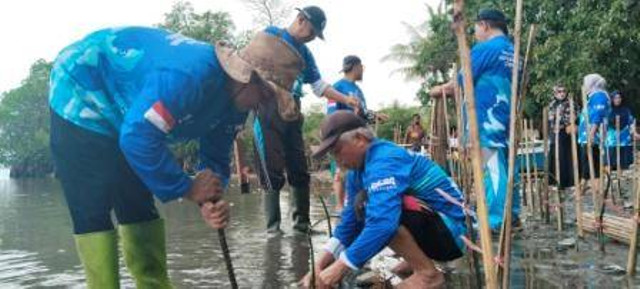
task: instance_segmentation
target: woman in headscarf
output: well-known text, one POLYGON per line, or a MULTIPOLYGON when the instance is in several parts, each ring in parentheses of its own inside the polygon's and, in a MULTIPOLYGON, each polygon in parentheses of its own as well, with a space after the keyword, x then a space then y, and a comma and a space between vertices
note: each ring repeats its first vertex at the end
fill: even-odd
POLYGON ((606 80, 598 74, 588 74, 584 79, 582 88, 587 100, 580 116, 578 135, 578 142, 580 146, 580 175, 581 179, 589 180, 591 177, 587 151, 587 145, 589 138, 591 141, 591 153, 594 167, 594 178, 599 178, 600 156, 600 138, 599 127, 606 122, 611 109, 610 99, 608 94, 605 90, 606 84, 606 80))
MULTIPOLYGON (((550 184, 555 185, 560 189, 573 186, 573 174, 574 172, 572 160, 571 143, 571 130, 575 128, 576 123, 571 121, 571 108, 569 100, 567 96, 566 88, 562 85, 558 84, 553 89, 554 96, 548 108, 549 135, 550 143, 549 166, 550 184), (556 181, 556 164, 555 162, 556 154, 559 159, 559 164, 560 178, 556 181), (557 134, 558 152, 556 152, 556 131, 557 134), (560 120, 555 120, 557 115, 560 120)), ((574 103, 574 115, 578 115, 578 110, 574 103)))
POLYGON ((609 162, 611 169, 617 169, 617 146, 620 146, 620 165, 622 169, 628 169, 633 162, 633 142, 632 137, 636 137, 634 130, 634 124, 635 120, 629 108, 623 105, 622 93, 616 91, 612 93, 612 109, 608 119, 608 126, 606 144, 608 150, 609 162), (619 144, 618 141, 618 132, 616 128, 616 119, 619 118, 619 144))

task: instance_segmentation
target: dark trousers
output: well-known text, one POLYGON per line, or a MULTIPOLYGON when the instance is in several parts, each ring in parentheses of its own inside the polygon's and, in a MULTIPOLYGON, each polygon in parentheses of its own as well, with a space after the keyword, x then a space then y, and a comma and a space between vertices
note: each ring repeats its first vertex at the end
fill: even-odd
POLYGON ((85 129, 65 120, 52 111, 51 116, 51 128, 50 143, 54 159, 56 175, 62 185, 72 220, 75 234, 114 230, 110 211, 114 210, 117 219, 120 224, 130 224, 154 220, 159 217, 152 195, 146 187, 132 170, 119 149, 118 140, 85 129))
POLYGON ((551 140, 549 154, 549 183, 552 185, 556 185, 561 189, 574 186, 574 175, 571 140, 571 135, 562 130, 558 135, 558 152, 556 152, 555 134, 550 135, 551 140), (556 156, 557 154, 560 170, 560 179, 556 180, 556 156))
POLYGON ((258 111, 258 116, 263 142, 257 145, 266 160, 258 170, 263 184, 267 189, 265 208, 267 216, 267 227, 271 229, 279 228, 280 218, 279 193, 287 180, 292 188, 293 202, 293 216, 295 228, 305 229, 309 221, 309 188, 310 178, 308 169, 302 130, 303 119, 289 122, 282 120, 275 105, 261 107, 258 111), (268 176, 265 176, 263 166, 266 167, 268 176))

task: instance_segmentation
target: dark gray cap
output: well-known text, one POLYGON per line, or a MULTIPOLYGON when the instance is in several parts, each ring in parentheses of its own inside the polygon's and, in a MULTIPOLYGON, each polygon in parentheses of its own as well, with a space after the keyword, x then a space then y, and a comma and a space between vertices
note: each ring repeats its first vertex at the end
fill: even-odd
POLYGON ((357 128, 366 127, 365 121, 351 111, 340 110, 325 118, 322 122, 320 128, 320 134, 321 142, 318 148, 313 152, 312 157, 317 159, 323 157, 336 143, 340 136, 344 133, 357 128))

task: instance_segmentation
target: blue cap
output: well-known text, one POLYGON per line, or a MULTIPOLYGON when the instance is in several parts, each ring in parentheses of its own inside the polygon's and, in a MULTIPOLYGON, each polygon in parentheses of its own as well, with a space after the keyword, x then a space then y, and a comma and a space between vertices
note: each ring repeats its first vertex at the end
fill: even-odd
POLYGON ((498 22, 507 24, 509 21, 504 14, 500 11, 496 9, 482 9, 478 12, 477 16, 476 21, 490 20, 498 22))
POLYGON ((308 6, 301 9, 297 8, 295 9, 302 13, 306 20, 308 20, 312 25, 314 32, 320 39, 324 40, 323 31, 326 25, 326 17, 324 11, 320 8, 316 6, 308 6))

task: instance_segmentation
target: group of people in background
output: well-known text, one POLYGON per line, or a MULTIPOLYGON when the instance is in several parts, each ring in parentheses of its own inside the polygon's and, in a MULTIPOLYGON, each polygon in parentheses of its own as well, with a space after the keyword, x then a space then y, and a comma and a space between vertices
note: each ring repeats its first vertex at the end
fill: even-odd
POLYGON ((606 89, 606 80, 598 74, 590 74, 584 77, 582 89, 586 97, 586 105, 581 109, 575 99, 572 110, 566 87, 560 84, 555 85, 553 89, 553 98, 548 107, 549 146, 550 150, 549 159, 551 160, 549 165, 550 183, 557 185, 560 190, 574 185, 574 173, 578 171, 581 179, 586 180, 590 179, 592 169, 594 178, 598 179, 600 175, 600 165, 607 166, 612 170, 617 169, 619 157, 620 169, 625 170, 633 163, 633 139, 640 137, 635 131, 635 119, 629 107, 624 105, 622 92, 616 91, 608 93, 606 89), (571 145, 573 132, 577 137, 576 141, 579 145, 579 168, 573 168, 571 145), (556 174, 556 167, 553 162, 558 158, 560 173, 556 174), (606 163, 601 163, 600 159, 604 159, 606 163), (557 174, 561 179, 556 180, 557 174), (572 113, 576 119, 571 118, 572 113), (587 155, 590 150, 591 156, 587 155), (602 151, 605 155, 601 157, 602 151), (592 168, 589 160, 591 158, 592 168))

